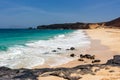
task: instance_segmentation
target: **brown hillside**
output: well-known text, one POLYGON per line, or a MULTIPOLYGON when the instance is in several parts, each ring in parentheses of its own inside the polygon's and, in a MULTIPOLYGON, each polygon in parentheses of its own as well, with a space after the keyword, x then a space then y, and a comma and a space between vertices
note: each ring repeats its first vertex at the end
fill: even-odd
POLYGON ((105 26, 115 27, 120 28, 120 17, 118 18, 113 20, 105 23, 105 26))
POLYGON ((37 29, 90 29, 103 28, 120 28, 120 17, 118 18, 107 22, 95 23, 83 23, 79 22, 75 23, 69 23, 57 24, 43 25, 41 25, 37 26, 37 29))

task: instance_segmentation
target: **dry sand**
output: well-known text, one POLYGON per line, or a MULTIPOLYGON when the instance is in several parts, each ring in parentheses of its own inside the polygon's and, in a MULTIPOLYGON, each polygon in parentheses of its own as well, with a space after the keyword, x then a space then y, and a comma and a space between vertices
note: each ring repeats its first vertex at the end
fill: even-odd
MULTIPOLYGON (((106 63, 107 60, 112 58, 115 55, 120 55, 120 30, 118 29, 93 29, 89 30, 85 30, 86 34, 90 37, 91 41, 90 49, 83 53, 84 54, 89 54, 96 55, 96 58, 101 60, 101 63, 106 63)), ((111 73, 107 70, 105 70, 103 69, 96 73, 96 75, 92 75, 88 74, 86 75, 82 75, 82 79, 79 80, 120 80, 120 68, 112 67, 110 67, 111 70, 115 70, 113 71, 115 72, 111 73)), ((85 64, 91 63, 90 62, 86 60, 86 62, 84 62, 84 63, 77 60, 73 60, 75 61, 72 61, 66 64, 59 66, 56 67, 74 67, 78 65, 85 64)), ((54 76, 48 76, 50 77, 46 76, 48 77, 39 77, 39 80, 64 80, 66 79, 56 77, 54 76)), ((78 54, 79 56, 80 53, 78 49, 76 52, 75 50, 75 54, 78 54)))

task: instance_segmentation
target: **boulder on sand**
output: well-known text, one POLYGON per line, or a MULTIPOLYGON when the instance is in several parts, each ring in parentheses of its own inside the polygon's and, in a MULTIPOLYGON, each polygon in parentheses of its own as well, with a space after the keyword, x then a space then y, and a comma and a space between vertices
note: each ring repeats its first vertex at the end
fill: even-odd
POLYGON ((115 65, 120 66, 120 55, 115 55, 113 58, 113 59, 108 60, 106 64, 111 65, 115 65))

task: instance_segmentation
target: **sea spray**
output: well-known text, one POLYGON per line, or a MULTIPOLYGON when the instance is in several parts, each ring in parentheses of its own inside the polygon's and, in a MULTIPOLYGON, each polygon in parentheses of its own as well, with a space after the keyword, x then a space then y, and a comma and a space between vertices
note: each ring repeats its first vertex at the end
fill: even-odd
POLYGON ((63 64, 68 62, 72 60, 74 58, 68 58, 70 57, 64 55, 68 55, 66 53, 66 49, 70 49, 72 47, 82 47, 80 48, 84 47, 89 46, 90 42, 89 38, 88 38, 82 30, 77 30, 73 32, 68 34, 62 34, 55 36, 52 38, 50 38, 46 40, 41 40, 25 43, 24 46, 20 45, 14 46, 15 47, 11 47, 6 51, 4 51, 0 52, 0 66, 4 66, 12 68, 31 68, 38 65, 42 65, 46 63, 51 66, 55 66, 63 64), (61 50, 56 49, 58 48, 61 48, 61 50), (53 52, 53 50, 56 50, 56 52, 53 52))

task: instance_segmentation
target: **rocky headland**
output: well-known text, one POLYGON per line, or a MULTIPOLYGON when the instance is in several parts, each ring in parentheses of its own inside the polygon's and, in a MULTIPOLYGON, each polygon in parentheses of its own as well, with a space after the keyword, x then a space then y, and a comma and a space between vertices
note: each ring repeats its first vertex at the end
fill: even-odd
POLYGON ((103 28, 118 28, 119 30, 120 26, 120 17, 118 18, 117 18, 113 20, 105 22, 95 23, 85 23, 79 22, 75 23, 71 23, 57 24, 43 25, 37 26, 37 29, 90 29, 103 28))

